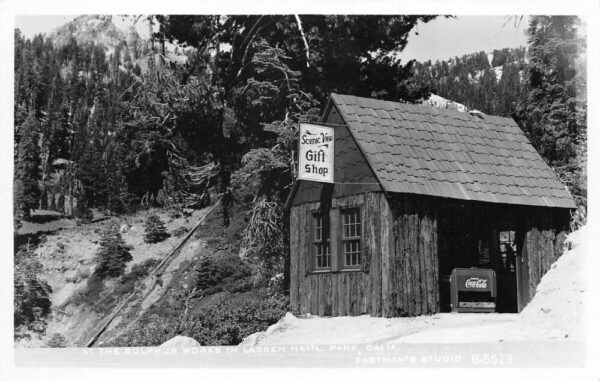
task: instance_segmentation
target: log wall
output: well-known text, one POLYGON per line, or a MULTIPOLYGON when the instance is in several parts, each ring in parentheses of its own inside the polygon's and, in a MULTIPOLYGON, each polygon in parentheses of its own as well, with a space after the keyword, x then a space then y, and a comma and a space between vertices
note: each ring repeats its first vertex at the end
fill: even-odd
POLYGON ((536 208, 528 208, 525 215, 526 227, 526 232, 523 245, 526 252, 528 268, 527 274, 529 293, 528 291, 529 300, 524 301, 526 304, 535 294, 536 288, 544 274, 550 269, 552 264, 559 258, 563 251, 563 246, 568 230, 569 215, 567 210, 536 208))
POLYGON ((384 305, 384 316, 414 316, 439 312, 439 283, 438 250, 436 205, 431 198, 412 195, 395 195, 392 200, 392 208, 394 212, 394 236, 392 237, 395 250, 392 251, 391 266, 389 276, 389 286, 384 298, 388 300, 384 305))
MULTIPOLYGON (((393 225, 390 208, 384 194, 373 192, 332 199, 330 217, 333 226, 337 221, 339 208, 362 205, 361 216, 363 222, 362 259, 362 269, 357 271, 344 270, 321 273, 312 272, 313 249, 310 228, 311 212, 319 208, 319 203, 307 203, 292 207, 290 211, 290 296, 293 313, 300 314, 308 313, 326 316, 338 316, 368 314, 375 316, 382 316, 382 279, 387 278, 382 271, 389 271, 389 264, 382 263, 382 258, 390 258, 391 243, 389 239, 393 225)), ((332 256, 335 249, 332 244, 332 256)), ((334 234, 332 230, 332 243, 334 234)))
MULTIPOLYGON (((297 314, 311 314, 327 316, 335 316, 369 314, 373 316, 415 316, 440 312, 438 232, 438 212, 440 200, 432 197, 413 195, 392 195, 388 197, 382 192, 368 192, 354 195, 332 198, 330 216, 333 225, 338 224, 339 208, 361 205, 363 228, 363 268, 359 271, 338 271, 317 273, 312 271, 313 249, 310 229, 312 213, 320 207, 320 202, 311 202, 293 206, 290 211, 290 294, 293 312, 297 314)), ((478 215, 480 228, 495 234, 501 230, 515 230, 521 238, 524 262, 521 300, 522 307, 532 298, 542 277, 561 254, 569 219, 568 211, 564 210, 524 206, 508 208, 502 205, 462 202, 465 207, 462 212, 474 216, 478 215)), ((337 245, 333 241, 336 233, 332 226, 332 255, 336 252, 337 245)))
MULTIPOLYGON (((439 297, 436 220, 433 204, 426 198, 405 196, 392 198, 389 202, 383 193, 370 192, 363 194, 332 199, 330 219, 333 227, 337 222, 339 208, 362 204, 363 238, 363 267, 361 271, 336 271, 321 273, 312 272, 313 249, 310 228, 311 213, 319 208, 319 203, 307 203, 292 207, 290 218, 291 227, 290 294, 293 312, 299 314, 311 313, 317 315, 335 316, 369 314, 373 316, 414 316, 439 312, 439 297)), ((332 255, 336 252, 336 245, 332 243, 332 255)), ((336 233, 332 227, 332 242, 336 233)))

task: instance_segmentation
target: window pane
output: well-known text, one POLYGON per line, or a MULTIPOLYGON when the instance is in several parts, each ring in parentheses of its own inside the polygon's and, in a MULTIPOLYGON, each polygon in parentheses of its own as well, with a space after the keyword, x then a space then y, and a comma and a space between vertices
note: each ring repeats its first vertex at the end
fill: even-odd
POLYGON ((343 211, 343 237, 346 238, 359 236, 361 231, 360 226, 360 220, 359 211, 358 207, 353 209, 350 209, 343 211))
POLYGON ((329 268, 330 264, 329 226, 329 219, 327 214, 313 213, 314 229, 313 243, 314 249, 313 253, 314 257, 314 266, 318 269, 329 268))
POLYGON ((328 243, 317 243, 313 246, 315 246, 315 264, 316 268, 328 268, 330 265, 330 247, 328 243))
POLYGON ((345 266, 356 266, 360 265, 361 257, 361 230, 360 208, 354 208, 350 209, 342 210, 343 231, 343 257, 345 266))
POLYGON ((314 224, 313 241, 318 242, 324 242, 329 241, 330 229, 329 222, 329 218, 328 214, 322 215, 318 213, 314 213, 313 216, 314 224))

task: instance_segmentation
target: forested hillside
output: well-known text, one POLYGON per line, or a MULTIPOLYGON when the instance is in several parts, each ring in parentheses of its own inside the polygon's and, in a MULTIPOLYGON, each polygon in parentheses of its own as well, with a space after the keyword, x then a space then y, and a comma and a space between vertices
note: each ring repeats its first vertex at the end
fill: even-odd
POLYGON ((430 92, 451 100, 465 105, 471 109, 475 109, 491 115, 509 116, 513 113, 518 102, 524 75, 526 49, 523 46, 519 48, 506 48, 499 50, 494 50, 490 53, 480 52, 435 62, 428 61, 421 63, 416 61, 413 66, 414 74, 412 81, 425 93, 430 92))
POLYGON ((567 185, 581 207, 580 214, 584 212, 587 204, 586 165, 587 156, 586 77, 585 40, 578 32, 578 19, 572 16, 535 16, 530 19, 527 31, 529 47, 508 48, 487 52, 480 52, 435 62, 415 62, 412 66, 412 76, 403 83, 412 92, 413 96, 426 99, 429 93, 433 93, 476 110, 489 114, 514 118, 549 165, 554 168, 560 179, 567 185))
POLYGON ((30 209, 47 203, 46 191, 57 159, 70 162, 67 170, 73 179, 69 192, 77 195, 79 210, 101 206, 119 214, 136 204, 149 202, 165 205, 199 202, 193 199, 210 184, 200 181, 212 177, 199 167, 213 163, 221 194, 231 187, 231 174, 242 166, 261 165, 259 179, 280 180, 280 186, 262 188, 263 193, 280 192, 276 197, 282 198, 293 176, 292 152, 295 124, 300 119, 315 119, 330 91, 391 98, 407 98, 398 84, 410 75, 409 68, 391 60, 386 53, 403 47, 409 30, 420 20, 427 21, 433 17, 384 17, 304 16, 303 27, 293 16, 177 17, 152 17, 161 29, 150 41, 142 41, 133 30, 128 34, 116 30, 107 17, 81 16, 48 37, 39 35, 30 40, 15 31, 15 158, 18 166, 39 158, 40 162, 16 172, 19 186, 27 188, 16 193, 15 208, 27 216, 30 209), (176 55, 163 50, 167 39, 189 47, 176 55), (35 190, 29 183, 38 183, 40 190, 35 190), (243 161, 243 155, 254 153, 243 161), (275 177, 268 171, 279 171, 275 177))
MULTIPOLYGON (((409 66, 393 60, 390 53, 403 48, 414 24, 431 20, 434 16, 287 16, 152 16, 148 19, 160 28, 146 41, 132 32, 118 31, 107 16, 81 16, 47 36, 38 35, 29 40, 15 30, 15 235, 21 222, 31 220, 33 209, 53 209, 87 223, 96 212, 124 216, 141 208, 158 207, 177 213, 190 208, 200 208, 220 197, 220 217, 214 221, 234 230, 228 242, 221 242, 223 229, 214 225, 214 236, 208 238, 227 260, 240 256, 252 272, 253 285, 257 290, 266 287, 272 279, 281 279, 287 250, 286 222, 281 209, 295 175, 295 140, 298 120, 316 120, 331 91, 395 99, 409 99, 400 83, 410 76, 409 66)), ((48 289, 38 275, 43 271, 30 246, 15 246, 21 264, 15 268, 16 275, 31 267, 28 277, 15 276, 16 302, 27 297, 28 303, 15 311, 15 325, 37 322, 30 310, 40 308, 48 314, 48 289)), ((129 248, 114 228, 106 227, 98 254, 123 282, 133 276, 122 272, 129 248)), ((161 316, 162 323, 176 328, 178 316, 161 316)), ((88 282, 93 289, 105 283, 95 275, 88 282)))

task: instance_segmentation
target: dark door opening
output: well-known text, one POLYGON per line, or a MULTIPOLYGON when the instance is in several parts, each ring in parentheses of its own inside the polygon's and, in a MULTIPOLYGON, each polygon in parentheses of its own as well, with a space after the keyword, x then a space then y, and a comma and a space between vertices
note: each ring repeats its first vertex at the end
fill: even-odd
POLYGON ((498 295, 497 299, 497 312, 518 312, 517 291, 517 255, 518 251, 516 237, 516 231, 507 230, 498 232, 497 260, 495 268, 496 274, 498 295))
POLYGON ((530 300, 529 277, 528 253, 525 242, 525 235, 521 233, 517 238, 517 242, 520 243, 518 250, 518 255, 516 259, 517 294, 518 311, 520 312, 530 300))
POLYGON ((520 237, 516 229, 496 229, 490 221, 494 219, 476 207, 468 208, 463 205, 442 206, 438 213, 438 243, 440 306, 440 312, 450 312, 451 308, 450 287, 450 274, 454 268, 469 268, 490 269, 495 271, 497 295, 496 300, 496 312, 505 313, 517 312, 522 308, 520 302, 522 297, 519 293, 519 284, 523 283, 521 256, 520 237))

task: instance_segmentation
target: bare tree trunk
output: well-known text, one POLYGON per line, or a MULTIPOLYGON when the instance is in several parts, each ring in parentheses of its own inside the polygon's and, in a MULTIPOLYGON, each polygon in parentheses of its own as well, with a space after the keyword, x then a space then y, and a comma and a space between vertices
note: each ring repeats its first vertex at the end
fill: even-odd
POLYGON ((300 32, 305 48, 306 56, 306 63, 307 69, 309 66, 309 62, 310 58, 309 53, 309 46, 303 29, 301 21, 299 15, 295 14, 295 18, 298 24, 298 28, 300 32))
MULTIPOLYGON (((219 143, 217 154, 219 166, 220 190, 222 197, 222 217, 224 226, 228 226, 230 222, 229 215, 229 208, 232 202, 232 198, 230 186, 232 145, 231 143, 232 137, 226 134, 224 121, 227 104, 225 97, 227 92, 226 89, 221 96, 221 108, 218 119, 219 143)), ((221 51, 220 46, 220 16, 217 15, 215 21, 216 38, 215 41, 215 54, 213 62, 214 83, 218 87, 220 84, 219 60, 221 51)))

